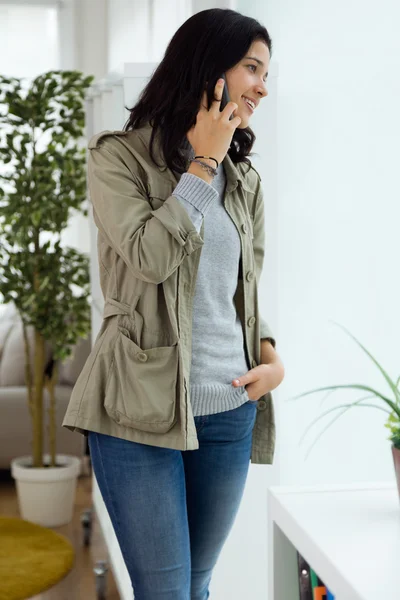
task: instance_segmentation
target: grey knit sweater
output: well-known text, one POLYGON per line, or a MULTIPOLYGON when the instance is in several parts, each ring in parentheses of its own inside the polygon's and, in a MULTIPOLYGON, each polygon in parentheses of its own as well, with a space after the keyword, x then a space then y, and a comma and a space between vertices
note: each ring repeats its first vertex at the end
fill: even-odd
MULTIPOLYGON (((243 330, 233 300, 237 286, 241 248, 239 235, 233 222, 224 207, 223 202, 226 180, 223 164, 219 164, 217 175, 210 184, 193 174, 184 172, 172 193, 185 208, 195 228, 199 233, 204 218, 204 239, 198 271, 194 298, 192 328, 192 356, 190 382, 191 403, 194 416, 218 413, 233 409, 250 400, 245 387, 233 387, 232 380, 245 374, 249 369, 245 356, 243 330)), ((192 148, 188 141, 185 152, 194 157, 192 148)))

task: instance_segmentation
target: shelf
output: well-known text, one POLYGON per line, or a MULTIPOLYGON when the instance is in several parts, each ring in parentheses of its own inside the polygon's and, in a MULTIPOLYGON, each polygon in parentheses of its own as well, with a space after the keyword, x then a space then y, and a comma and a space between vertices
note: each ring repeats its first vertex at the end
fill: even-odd
POLYGON ((339 486, 270 487, 269 492, 269 541, 270 545, 269 560, 270 600, 298 600, 297 549, 335 596, 335 600, 397 600, 400 587, 400 571, 398 560, 400 553, 400 504, 395 482, 367 484, 363 483, 339 486))

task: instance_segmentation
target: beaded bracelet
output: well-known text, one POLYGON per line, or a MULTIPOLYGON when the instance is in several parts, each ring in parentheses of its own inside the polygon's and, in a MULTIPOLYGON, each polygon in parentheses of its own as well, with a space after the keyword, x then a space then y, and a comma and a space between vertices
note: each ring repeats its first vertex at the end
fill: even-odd
POLYGON ((190 163, 194 162, 200 164, 202 169, 208 172, 208 174, 215 177, 217 174, 217 170, 212 167, 208 164, 204 162, 194 158, 193 158, 189 160, 190 163))
POLYGON ((197 155, 194 157, 195 159, 202 158, 214 160, 216 164, 216 168, 218 168, 219 164, 217 160, 213 157, 209 156, 205 156, 197 155))

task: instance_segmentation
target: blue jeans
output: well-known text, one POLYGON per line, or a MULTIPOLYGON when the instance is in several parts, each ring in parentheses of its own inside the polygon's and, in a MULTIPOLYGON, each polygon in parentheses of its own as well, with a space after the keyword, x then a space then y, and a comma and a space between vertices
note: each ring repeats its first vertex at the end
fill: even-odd
POLYGON ((205 600, 209 598, 209 587, 213 569, 234 522, 242 498, 250 462, 252 433, 257 410, 255 401, 249 401, 235 409, 215 414, 194 417, 200 449, 183 451, 146 445, 90 431, 88 439, 93 469, 131 579, 135 600, 205 600))

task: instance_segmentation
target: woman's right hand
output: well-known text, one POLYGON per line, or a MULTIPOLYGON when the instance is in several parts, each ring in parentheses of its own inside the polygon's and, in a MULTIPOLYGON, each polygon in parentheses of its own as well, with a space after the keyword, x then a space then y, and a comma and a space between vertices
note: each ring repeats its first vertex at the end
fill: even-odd
MULTIPOLYGON (((241 117, 235 117, 229 120, 230 116, 238 106, 235 102, 228 102, 225 108, 221 112, 220 109, 224 80, 221 85, 218 81, 215 87, 215 97, 209 110, 207 108, 207 93, 204 91, 200 109, 197 115, 196 123, 187 133, 187 138, 193 148, 196 155, 205 155, 214 157, 221 164, 229 149, 235 130, 241 122, 241 117)), ((213 166, 216 166, 214 162, 210 161, 213 166)))

